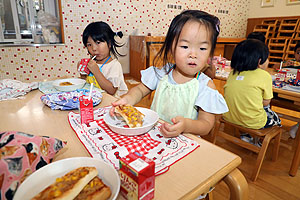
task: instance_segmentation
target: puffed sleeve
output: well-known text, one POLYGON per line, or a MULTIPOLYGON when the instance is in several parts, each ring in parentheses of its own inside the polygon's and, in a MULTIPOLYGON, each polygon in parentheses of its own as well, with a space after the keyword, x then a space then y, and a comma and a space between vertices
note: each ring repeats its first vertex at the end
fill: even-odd
POLYGON ((199 92, 200 90, 198 97, 197 97, 195 105, 199 107, 205 111, 211 113, 216 114, 220 114, 225 113, 229 111, 225 100, 221 94, 216 90, 209 87, 205 85, 204 87, 202 84, 202 88, 199 88, 199 92))
POLYGON ((146 69, 141 71, 141 82, 151 90, 155 90, 157 87, 159 82, 162 78, 165 74, 166 76, 166 70, 162 68, 163 69, 159 69, 155 67, 152 66, 146 69))

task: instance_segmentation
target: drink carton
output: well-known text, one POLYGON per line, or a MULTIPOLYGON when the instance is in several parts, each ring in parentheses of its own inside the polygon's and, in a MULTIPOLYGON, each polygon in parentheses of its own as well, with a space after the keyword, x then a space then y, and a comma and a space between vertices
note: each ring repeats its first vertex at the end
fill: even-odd
POLYGON ((119 172, 121 181, 121 187, 120 189, 121 195, 127 199, 134 200, 149 200, 154 198, 155 173, 155 162, 150 159, 136 152, 135 153, 131 153, 125 157, 120 159, 120 168, 119 172))
POLYGON ((94 121, 93 104, 92 98, 89 100, 87 96, 80 96, 79 99, 79 107, 81 123, 86 123, 84 124, 94 121))
POLYGON ((89 58, 84 58, 86 59, 81 59, 78 70, 81 74, 86 75, 87 75, 91 72, 90 71, 87 66, 87 65, 90 60, 89 58))

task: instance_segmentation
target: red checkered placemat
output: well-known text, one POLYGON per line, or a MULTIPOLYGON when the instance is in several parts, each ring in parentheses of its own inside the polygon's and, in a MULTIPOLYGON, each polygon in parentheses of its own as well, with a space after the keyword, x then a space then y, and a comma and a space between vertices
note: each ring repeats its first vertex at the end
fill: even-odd
POLYGON ((88 151, 92 157, 101 159, 113 165, 117 169, 119 169, 119 158, 127 155, 132 152, 138 152, 155 161, 155 174, 157 175, 167 171, 170 166, 199 147, 199 144, 189 138, 182 135, 172 138, 164 138, 160 131, 161 124, 159 123, 148 132, 144 134, 136 136, 125 136, 112 132, 103 120, 105 114, 109 111, 110 107, 105 107, 94 110, 95 121, 94 121, 87 125, 85 124, 80 124, 80 115, 71 111, 69 114, 69 122, 79 139, 88 151))

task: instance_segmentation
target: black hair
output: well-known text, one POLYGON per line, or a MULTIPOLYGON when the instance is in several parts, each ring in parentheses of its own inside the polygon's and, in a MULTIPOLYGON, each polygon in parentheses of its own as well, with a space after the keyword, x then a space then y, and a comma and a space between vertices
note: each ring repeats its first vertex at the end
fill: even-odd
POLYGON ((252 33, 248 34, 247 39, 257 39, 263 42, 264 44, 266 40, 266 39, 263 33, 259 32, 250 32, 252 33))
POLYGON ((234 50, 231 62, 231 67, 233 70, 233 74, 237 73, 235 72, 241 73, 239 72, 245 71, 254 70, 258 68, 258 64, 263 64, 268 59, 269 53, 268 47, 261 41, 256 39, 247 39, 237 44, 237 45, 234 50))
POLYGON ((296 45, 294 49, 295 54, 297 50, 299 47, 300 49, 300 40, 296 45))
POLYGON ((119 47, 121 47, 125 44, 119 44, 114 38, 115 36, 119 36, 121 38, 123 37, 123 33, 120 31, 115 33, 107 23, 102 21, 97 21, 99 22, 93 22, 87 25, 88 26, 84 29, 82 37, 83 43, 86 48, 87 44, 88 37, 90 37, 95 41, 106 42, 110 48, 110 52, 116 57, 121 56, 125 56, 118 52, 116 48, 119 47))
POLYGON ((163 58, 163 63, 164 65, 171 61, 170 54, 173 44, 175 41, 175 46, 177 45, 180 34, 184 26, 187 22, 192 20, 198 22, 202 24, 208 29, 211 34, 211 42, 212 46, 211 50, 210 55, 212 58, 214 51, 218 35, 219 35, 220 29, 219 27, 220 23, 219 19, 215 16, 203 11, 197 10, 185 10, 175 17, 172 21, 169 28, 166 36, 165 41, 162 47, 155 58, 154 59, 154 63, 160 59, 158 58, 163 58))

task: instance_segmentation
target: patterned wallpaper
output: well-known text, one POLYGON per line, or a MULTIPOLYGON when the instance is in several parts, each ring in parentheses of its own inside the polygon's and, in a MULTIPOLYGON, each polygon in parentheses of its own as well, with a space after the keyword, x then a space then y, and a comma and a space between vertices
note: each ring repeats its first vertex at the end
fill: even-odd
POLYGON ((241 1, 237 0, 223 0, 217 1, 201 0, 184 0, 180 1, 168 0, 103 0, 99 1, 91 0, 63 0, 62 5, 63 23, 64 29, 65 45, 32 47, 0 47, 0 79, 14 79, 26 82, 41 81, 47 79, 53 79, 59 77, 77 77, 78 75, 76 68, 77 63, 80 59, 88 56, 86 49, 82 46, 81 35, 84 29, 90 22, 102 20, 110 24, 114 31, 122 30, 125 36, 121 41, 125 44, 121 51, 123 53, 127 53, 126 57, 121 59, 124 73, 129 73, 129 58, 128 35, 134 34, 147 35, 149 32, 152 35, 165 35, 169 25, 174 16, 178 14, 184 9, 198 9, 206 11, 219 17, 221 22, 221 32, 220 37, 244 37, 246 32, 247 18, 250 0, 241 1), (168 4, 177 5, 181 5, 183 9, 172 9, 168 8, 168 4))

